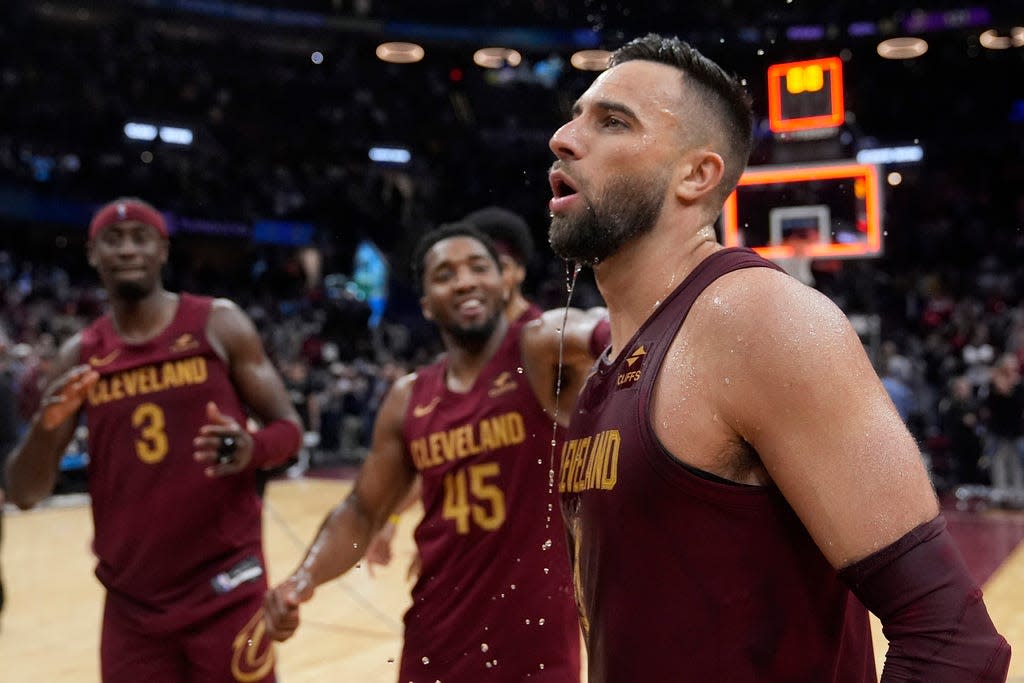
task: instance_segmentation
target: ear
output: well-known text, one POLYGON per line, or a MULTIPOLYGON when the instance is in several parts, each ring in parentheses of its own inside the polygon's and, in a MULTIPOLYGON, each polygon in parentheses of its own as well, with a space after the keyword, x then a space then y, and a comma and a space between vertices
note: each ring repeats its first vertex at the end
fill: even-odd
POLYGON ((98 260, 94 252, 94 243, 92 239, 87 242, 86 249, 87 261, 91 267, 96 268, 98 260))
POLYGON ((696 149, 689 153, 680 167, 681 172, 675 185, 675 196, 685 203, 690 204, 696 203, 717 188, 724 174, 724 161, 720 155, 708 149, 696 149))
POLYGON ((162 240, 160 251, 160 263, 161 267, 165 266, 169 260, 169 242, 166 238, 162 240))
POLYGON ((421 307, 421 312, 424 318, 429 321, 433 321, 434 319, 432 312, 429 309, 427 305, 427 299, 426 294, 420 298, 419 302, 421 307))

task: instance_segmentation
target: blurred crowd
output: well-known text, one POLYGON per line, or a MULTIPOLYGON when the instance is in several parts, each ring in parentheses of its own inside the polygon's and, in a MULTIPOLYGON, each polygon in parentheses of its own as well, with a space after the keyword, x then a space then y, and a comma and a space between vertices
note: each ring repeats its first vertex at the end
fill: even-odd
MULTIPOLYGON (((987 500, 1010 506, 1024 505, 1024 390, 1020 369, 1024 362, 1024 303, 1020 296, 1020 268, 1006 262, 982 259, 971 278, 965 270, 953 266, 897 276, 886 273, 885 261, 812 263, 817 285, 854 317, 868 311, 875 324, 861 334, 891 398, 921 444, 938 489, 951 492, 964 485, 991 487, 997 492, 987 500)), ((424 335, 424 328, 405 323, 416 316, 387 314, 377 327, 370 328, 368 308, 355 299, 342 303, 325 297, 321 288, 295 288, 292 297, 255 296, 244 281, 233 291, 219 291, 239 302, 254 319, 307 428, 303 468, 359 462, 365 455, 376 410, 394 379, 431 359, 438 349, 436 340, 424 335)), ((16 432, 23 428, 36 409, 50 360, 61 342, 103 311, 103 290, 96 284, 77 282, 61 267, 22 259, 9 252, 0 252, 1 377, 15 403, 16 432)), ((532 277, 532 295, 550 306, 564 303, 566 279, 560 263, 552 262, 532 277)), ((584 285, 575 305, 594 304, 597 293, 584 285)), ((1019 254, 1024 245, 1009 245, 1019 254)))
MULTIPOLYGON (((178 216, 250 226, 261 220, 301 221, 316 227, 308 245, 322 263, 313 278, 292 247, 256 243, 241 236, 174 235, 167 281, 170 288, 232 298, 255 320, 308 425, 309 462, 361 458, 380 397, 396 376, 432 358, 439 348, 404 271, 411 245, 424 230, 483 206, 497 204, 521 213, 544 245, 550 133, 568 117, 573 100, 594 76, 565 66, 546 82, 523 77, 530 67, 559 56, 559 49, 526 50, 521 68, 487 72, 471 65, 467 43, 429 44, 429 58, 418 64, 388 65, 372 56, 378 35, 341 30, 297 29, 162 10, 157 2, 73 12, 60 3, 13 2, 0 31, 0 230, 0 324, 3 328, 3 380, 12 387, 21 424, 31 415, 48 362, 61 342, 103 311, 103 294, 82 256, 82 222, 32 213, 38 206, 92 206, 118 195, 137 195, 178 216), (357 243, 371 238, 391 266, 388 307, 380 324, 370 325, 366 302, 323 284, 324 274, 348 273, 357 243), (197 134, 191 147, 126 140, 122 126, 131 119, 187 126, 197 134), (369 145, 406 145, 413 157, 407 166, 373 164, 366 156, 369 145)), ((811 262, 813 283, 854 320, 891 396, 925 451, 940 489, 979 483, 1024 492, 1019 453, 1021 430, 1020 366, 1024 350, 1024 122, 1009 115, 1021 95, 1020 82, 1006 77, 1024 52, 966 49, 955 34, 934 34, 927 59, 883 64, 874 52, 874 38, 819 46, 846 55, 848 121, 836 135, 835 153, 851 157, 860 147, 920 142, 925 161, 893 166, 901 182, 885 189, 885 253, 878 259, 811 262), (964 90, 951 100, 949 82, 964 90)), ((804 56, 809 48, 772 40, 753 50, 718 41, 701 46, 748 78, 756 109, 765 116, 765 65, 804 56)), ((391 16, 398 9, 439 22, 447 10, 403 0, 307 0, 293 8, 356 19, 391 16)), ((550 253, 531 265, 527 291, 543 307, 564 305, 571 276, 550 253)), ((760 122, 753 164, 819 160, 820 146, 776 141, 760 122)), ((562 26, 565 3, 499 3, 476 9, 489 12, 562 26)), ((651 7, 700 22, 722 13, 660 1, 651 7)), ((586 270, 572 297, 581 309, 601 303, 586 270)), ((880 10, 887 3, 871 2, 856 7, 880 10)), ((736 20, 756 22, 762 11, 736 20)))

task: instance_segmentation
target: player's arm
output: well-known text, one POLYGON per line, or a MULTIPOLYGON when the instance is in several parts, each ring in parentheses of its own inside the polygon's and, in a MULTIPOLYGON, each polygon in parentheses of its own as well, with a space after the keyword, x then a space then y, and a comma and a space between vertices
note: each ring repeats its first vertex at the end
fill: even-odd
POLYGON ((60 461, 74 434, 77 424, 77 416, 90 388, 100 376, 87 365, 78 364, 80 336, 76 334, 62 346, 53 362, 39 408, 33 417, 28 431, 9 455, 6 467, 7 497, 22 509, 30 508, 52 492, 58 475, 60 461))
POLYGON ((722 419, 759 454, 766 469, 827 558, 864 604, 881 618, 890 645, 883 682, 928 680, 932 683, 1004 680, 1010 649, 993 628, 980 594, 946 528, 918 447, 896 411, 864 351, 860 339, 840 310, 821 294, 775 271, 753 269, 725 276, 720 287, 703 294, 702 336, 709 377, 724 379, 712 383, 711 402, 722 419))
POLYGON ((383 401, 374 428, 370 451, 348 496, 328 513, 300 565, 287 579, 267 593, 264 605, 268 636, 278 640, 285 640, 293 634, 299 623, 298 606, 311 598, 316 587, 343 574, 362 557, 371 539, 382 527, 410 489, 417 473, 407 458, 402 426, 415 376, 409 375, 397 381, 383 401))
POLYGON ((522 357, 525 374, 544 410, 551 415, 557 414, 560 423, 567 424, 575 400, 597 356, 607 343, 607 314, 604 308, 584 310, 572 308, 548 310, 541 317, 523 326, 521 339, 522 357))
POLYGON ((267 468, 284 463, 298 452, 301 445, 303 426, 277 370, 266 354, 256 327, 248 316, 234 303, 225 299, 216 299, 213 304, 207 326, 208 337, 215 349, 229 365, 233 384, 241 400, 263 425, 256 433, 250 433, 229 416, 224 415, 214 406, 208 406, 208 422, 201 427, 194 441, 196 460, 207 465, 210 476, 219 476, 236 473, 250 467, 267 468), (223 462, 218 462, 218 457, 224 454, 223 443, 225 437, 235 441, 232 457, 223 462))

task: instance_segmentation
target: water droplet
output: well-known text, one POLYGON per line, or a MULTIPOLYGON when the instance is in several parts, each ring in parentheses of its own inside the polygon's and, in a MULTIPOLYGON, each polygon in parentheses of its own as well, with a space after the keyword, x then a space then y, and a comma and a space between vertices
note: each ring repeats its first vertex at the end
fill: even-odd
POLYGON ((516 586, 515 584, 511 584, 510 588, 512 589, 510 590, 516 590, 516 586))
POLYGON ((543 568, 544 574, 549 574, 550 570, 548 567, 544 567, 546 568, 543 568))
POLYGON ((524 373, 524 369, 521 367, 517 367, 517 372, 518 374, 522 374, 524 373))
POLYGON ((539 666, 539 667, 542 671, 545 667, 544 663, 540 663, 539 666))
POLYGON ((481 646, 481 651, 483 652, 487 652, 489 648, 488 644, 484 643, 482 643, 481 646))
POLYGON ((428 657, 424 656, 421 661, 424 665, 428 665, 430 661, 428 657))
POLYGON ((724 382, 726 385, 730 385, 731 383, 731 378, 727 377, 724 378, 724 382))
POLYGON ((525 620, 525 624, 528 625, 530 625, 531 621, 529 618, 526 618, 525 620))
POLYGON ((540 618, 538 621, 539 626, 540 625, 544 625, 545 624, 545 620, 544 618, 540 618))
POLYGON ((353 547, 354 549, 358 549, 359 546, 358 543, 353 543, 353 547))
POLYGON ((551 548, 552 546, 552 541, 548 538, 542 545, 542 549, 547 550, 551 548))

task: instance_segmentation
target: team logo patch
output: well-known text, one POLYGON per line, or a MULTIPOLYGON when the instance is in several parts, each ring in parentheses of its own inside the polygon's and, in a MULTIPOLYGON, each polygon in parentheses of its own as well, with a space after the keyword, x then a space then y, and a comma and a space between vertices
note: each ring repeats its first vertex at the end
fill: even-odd
POLYGON ((412 414, 414 418, 421 418, 430 414, 436 407, 442 398, 436 395, 430 402, 424 405, 417 405, 413 407, 412 414))
POLYGON ((188 351, 198 347, 199 343, 191 333, 185 333, 176 338, 169 348, 172 353, 178 353, 188 351))
POLYGON ((231 662, 231 671, 234 678, 238 683, 255 683, 262 680, 269 675, 275 665, 275 654, 271 640, 266 637, 266 626, 264 620, 264 612, 261 607, 242 629, 235 638, 232 645, 233 651, 231 662))
POLYGON ((518 385, 513 379, 510 372, 505 371, 495 378, 488 392, 488 397, 495 398, 516 389, 518 385))
POLYGON ((616 379, 616 384, 618 388, 623 388, 634 385, 640 379, 642 370, 643 361, 648 352, 643 344, 634 349, 625 360, 627 366, 625 371, 620 373, 616 379))
POLYGON ((115 349, 104 357, 98 357, 94 355, 90 357, 89 364, 94 367, 101 367, 109 364, 115 360, 119 355, 122 349, 115 349))

